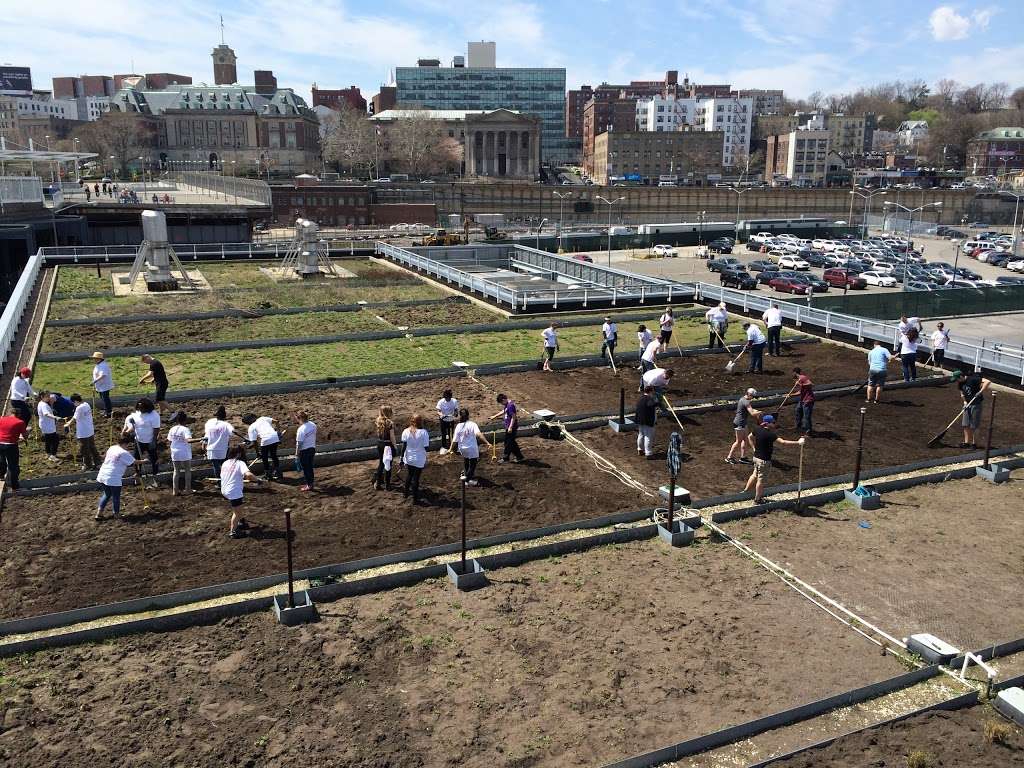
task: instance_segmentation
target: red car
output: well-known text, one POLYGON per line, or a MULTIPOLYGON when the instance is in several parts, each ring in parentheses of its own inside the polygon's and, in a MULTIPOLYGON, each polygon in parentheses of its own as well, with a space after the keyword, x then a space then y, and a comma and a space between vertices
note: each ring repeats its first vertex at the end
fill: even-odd
POLYGON ((852 271, 840 268, 831 268, 825 270, 823 274, 823 278, 830 286, 840 288, 863 289, 867 288, 867 281, 852 271))
POLYGON ((571 255, 571 259, 589 263, 593 263, 593 259, 589 256, 585 254, 579 253, 571 255))
POLYGON ((776 277, 769 281, 769 286, 774 290, 779 292, 805 295, 811 292, 811 286, 806 283, 786 277, 776 277))

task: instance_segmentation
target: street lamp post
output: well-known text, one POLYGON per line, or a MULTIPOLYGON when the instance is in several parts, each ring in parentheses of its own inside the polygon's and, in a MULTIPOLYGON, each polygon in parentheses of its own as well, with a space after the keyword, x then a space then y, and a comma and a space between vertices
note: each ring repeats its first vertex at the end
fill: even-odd
POLYGON ((558 251, 561 252, 564 250, 563 245, 562 229, 563 225, 563 206, 565 198, 571 198, 571 193, 560 193, 556 191, 552 193, 560 200, 559 209, 558 240, 558 251))
POLYGON ((956 288, 955 284, 957 276, 958 261, 961 247, 961 242, 958 240, 954 240, 953 242, 955 246, 955 255, 953 277, 951 287, 956 288))
POLYGON ((699 228, 698 247, 702 247, 703 243, 703 225, 706 215, 706 211, 701 210, 698 214, 699 228))
POLYGON ((144 201, 147 196, 146 175, 146 166, 144 158, 140 156, 136 159, 138 159, 140 163, 142 173, 143 185, 143 195, 144 201))
POLYGON ((76 183, 81 183, 79 162, 78 153, 79 138, 73 138, 73 145, 75 153, 75 177, 76 183))
POLYGON ((862 239, 867 239, 868 235, 868 225, 867 218, 870 212, 870 202, 873 197, 877 195, 886 196, 886 190, 876 190, 872 192, 864 193, 855 189, 850 192, 851 198, 851 212, 852 210, 853 196, 855 195, 864 199, 864 211, 862 221, 862 239))
POLYGON ((913 215, 928 208, 933 208, 937 209, 941 208, 943 204, 941 201, 927 204, 912 209, 895 202, 889 201, 884 202, 885 207, 892 207, 909 213, 907 231, 907 241, 904 253, 902 290, 907 291, 907 275, 906 271, 911 245, 913 215))
POLYGON ((740 204, 742 194, 752 189, 749 187, 741 189, 734 187, 729 187, 729 189, 737 194, 736 217, 734 232, 736 245, 738 245, 739 241, 739 226, 740 204))
POLYGON ((535 248, 539 251, 539 236, 544 225, 548 222, 548 218, 543 218, 538 227, 535 234, 535 248))
POLYGON ((625 200, 625 197, 620 197, 613 200, 609 200, 601 196, 597 196, 596 199, 603 201, 608 205, 608 218, 607 241, 607 261, 609 268, 611 265, 611 234, 612 212, 612 208, 614 204, 625 200))
POLYGON ((1012 254, 1015 258, 1018 254, 1018 246, 1020 239, 1020 229, 1018 226, 1018 216, 1021 198, 1024 194, 1016 193, 1004 190, 1001 194, 1012 195, 1016 199, 1013 218, 1012 229, 1013 236, 1012 247, 1012 254))

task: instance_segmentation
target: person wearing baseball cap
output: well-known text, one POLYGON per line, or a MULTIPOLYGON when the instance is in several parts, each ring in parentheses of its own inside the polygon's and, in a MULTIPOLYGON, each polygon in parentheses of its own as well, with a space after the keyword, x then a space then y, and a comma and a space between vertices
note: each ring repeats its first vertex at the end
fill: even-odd
POLYGON ((760 425, 755 425, 747 439, 754 451, 754 469, 745 485, 744 492, 748 491, 754 486, 754 504, 761 504, 764 500, 764 483, 770 468, 775 442, 786 445, 804 445, 804 438, 794 441, 781 438, 776 432, 777 424, 773 415, 761 415, 760 425))
POLYGON ((90 356, 95 362, 92 374, 92 383, 96 392, 100 395, 105 416, 110 419, 112 413, 112 405, 110 396, 110 392, 114 386, 111 369, 102 352, 96 351, 90 356))
POLYGON ((29 367, 22 367, 12 381, 9 394, 12 410, 15 415, 28 425, 32 418, 32 411, 29 401, 36 394, 30 383, 32 372, 29 367))

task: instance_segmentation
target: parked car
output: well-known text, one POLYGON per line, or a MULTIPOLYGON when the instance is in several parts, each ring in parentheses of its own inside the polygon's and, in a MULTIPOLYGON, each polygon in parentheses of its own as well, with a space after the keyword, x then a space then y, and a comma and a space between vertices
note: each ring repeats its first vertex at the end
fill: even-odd
POLYGON ((768 260, 760 259, 749 262, 747 266, 748 270, 752 272, 759 272, 766 269, 773 270, 777 269, 777 265, 768 260))
POLYGON ((676 250, 670 245, 664 244, 656 244, 651 249, 651 253, 656 256, 667 257, 676 257, 676 250))
POLYGON ((756 279, 759 284, 770 284, 770 280, 777 278, 779 275, 779 270, 777 266, 773 264, 770 268, 766 268, 758 273, 756 279))
POLYGON ((1004 253, 1000 252, 989 256, 987 263, 993 266, 1000 267, 1004 267, 1010 260, 1012 256, 1008 253, 1004 253))
POLYGON ((708 270, 712 272, 719 272, 725 269, 736 268, 745 269, 736 257, 728 257, 709 260, 707 266, 708 270))
POLYGON ((824 270, 823 278, 830 286, 839 288, 862 289, 866 288, 867 282, 858 274, 848 269, 842 268, 833 268, 824 270))
POLYGON ((1006 268, 1012 271, 1017 272, 1024 272, 1024 259, 1018 259, 1010 261, 1006 264, 1006 268))
POLYGON ((809 295, 812 291, 811 286, 796 279, 778 276, 771 279, 768 284, 774 290, 779 292, 803 295, 809 295))
POLYGON ((826 267, 826 256, 822 253, 812 250, 803 250, 796 255, 805 261, 812 267, 826 267))
POLYGON ((1024 285, 1024 277, 1008 276, 1000 276, 995 279, 996 285, 1024 285))
POLYGON ((801 270, 801 271, 810 269, 810 264, 807 262, 795 256, 788 255, 780 257, 778 264, 782 268, 801 270))
POLYGON ((813 292, 818 293, 829 291, 829 284, 823 280, 810 273, 801 273, 803 272, 783 275, 790 278, 798 280, 811 286, 813 292))
POLYGON ((906 290, 919 291, 928 291, 937 290, 937 287, 929 283, 920 281, 909 281, 906 285, 906 290))
POLYGON ((758 286, 758 282, 756 278, 748 273, 744 270, 734 269, 725 269, 720 272, 720 282, 722 286, 736 288, 742 290, 756 290, 758 286))
POLYGON ((873 270, 865 271, 859 276, 864 279, 869 285, 884 287, 895 287, 897 283, 896 279, 885 273, 873 270))
POLYGON ((733 247, 733 243, 729 240, 724 238, 721 238, 710 241, 707 245, 708 250, 713 253, 726 254, 731 254, 733 247))
POLYGON ((749 239, 745 245, 747 250, 756 252, 761 250, 763 243, 760 241, 756 241, 753 239, 749 239))
POLYGON ((571 256, 571 259, 589 263, 593 263, 593 258, 588 255, 580 253, 576 253, 571 256))

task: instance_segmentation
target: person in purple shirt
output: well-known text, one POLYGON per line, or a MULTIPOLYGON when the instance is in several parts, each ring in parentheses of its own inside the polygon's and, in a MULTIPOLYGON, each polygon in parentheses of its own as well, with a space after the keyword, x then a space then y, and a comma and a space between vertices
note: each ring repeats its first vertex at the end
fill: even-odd
POLYGON ((503 393, 497 396, 497 402, 502 406, 502 410, 490 418, 504 417, 505 432, 503 448, 503 458, 499 460, 500 464, 511 460, 514 464, 524 461, 523 455, 517 443, 517 436, 519 425, 516 404, 503 393))

